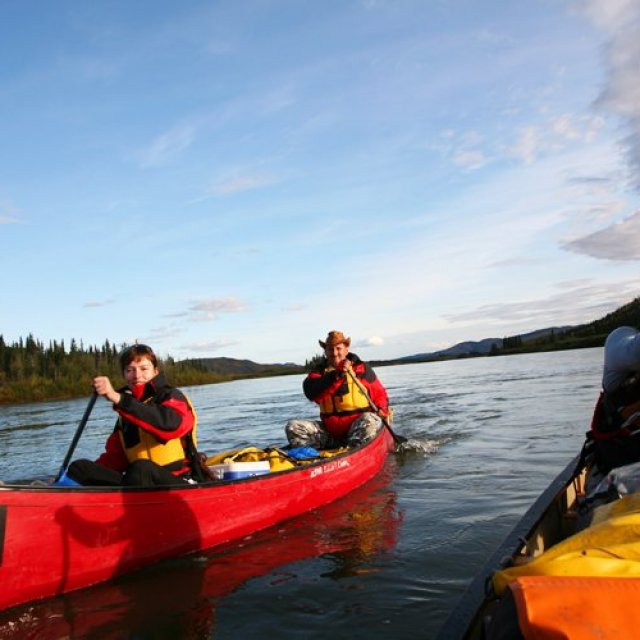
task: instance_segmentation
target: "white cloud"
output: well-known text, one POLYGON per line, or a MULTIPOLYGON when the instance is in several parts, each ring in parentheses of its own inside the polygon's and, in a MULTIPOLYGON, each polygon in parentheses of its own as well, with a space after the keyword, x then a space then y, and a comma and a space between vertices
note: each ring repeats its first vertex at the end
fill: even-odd
POLYGON ((542 154, 562 151, 573 143, 582 143, 587 144, 594 141, 598 132, 606 124, 602 117, 583 116, 579 117, 569 114, 562 114, 557 116, 553 116, 542 122, 534 125, 529 125, 520 129, 517 140, 510 150, 510 154, 522 160, 524 164, 529 165, 536 160, 542 154))
POLYGON ((384 345, 384 340, 382 337, 374 335, 367 338, 361 339, 354 342, 354 347, 378 347, 384 345))
POLYGON ((564 244, 565 249, 595 258, 614 261, 627 261, 640 260, 640 211, 622 221, 578 239, 573 240, 564 244))
POLYGON ((243 175, 237 175, 219 182, 210 188, 210 194, 218 196, 227 195, 254 190, 272 185, 279 181, 273 176, 264 174, 247 174, 243 175))
POLYGON ((141 156, 141 168, 150 168, 165 164, 169 162, 192 144, 195 138, 196 128, 193 124, 182 124, 159 135, 146 150, 142 151, 141 156))
POLYGON ((249 309, 246 304, 234 297, 228 297, 226 298, 212 298, 195 302, 189 307, 190 319, 196 322, 204 322, 213 321, 218 318, 220 313, 232 313, 245 312, 249 309))
POLYGON ((193 311, 239 312, 246 311, 246 305, 234 297, 228 297, 226 298, 212 298, 194 303, 190 308, 193 311))
POLYGON ((623 143, 627 150, 636 188, 640 188, 640 180, 637 176, 640 168, 640 84, 638 71, 640 67, 640 3, 636 0, 590 0, 585 7, 586 13, 596 27, 603 31, 608 37, 605 53, 607 75, 604 87, 597 103, 601 107, 621 117, 626 131, 623 143))
POLYGON ((519 137, 513 149, 514 155, 522 160, 526 164, 531 164, 535 158, 540 145, 538 129, 532 126, 528 126, 522 129, 519 137))
POLYGON ((487 163, 487 159, 482 151, 476 150, 468 150, 464 151, 461 151, 456 154, 453 159, 456 165, 469 169, 477 169, 482 167, 487 163))
POLYGON ((4 201, 0 201, 0 225, 5 224, 21 224, 24 222, 16 216, 20 214, 21 210, 13 205, 8 199, 4 201))
POLYGON ((208 352, 221 350, 227 347, 239 344, 238 341, 228 338, 221 338, 216 340, 188 343, 183 345, 179 348, 187 352, 208 353, 208 352))
POLYGON ((176 326, 164 326, 162 327, 157 327, 150 330, 149 335, 144 338, 142 342, 152 343, 153 344, 168 339, 172 339, 184 333, 184 329, 176 326))
POLYGON ((551 125, 551 129, 556 135, 569 140, 576 140, 580 138, 580 133, 575 125, 570 115, 562 115, 552 120, 551 125))

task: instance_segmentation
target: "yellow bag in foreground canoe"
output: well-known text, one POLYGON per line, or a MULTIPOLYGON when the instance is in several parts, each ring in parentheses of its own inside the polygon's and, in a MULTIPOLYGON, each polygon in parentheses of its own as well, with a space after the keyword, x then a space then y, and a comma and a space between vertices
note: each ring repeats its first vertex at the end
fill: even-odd
POLYGON ((493 577, 493 586, 497 594, 502 594, 507 585, 517 578, 523 576, 588 576, 640 578, 640 515, 638 511, 639 503, 635 493, 616 502, 609 509, 609 515, 595 524, 555 545, 539 556, 521 565, 496 572, 493 577))
POLYGON ((268 460, 271 472, 281 471, 293 468, 297 465, 278 449, 263 450, 256 447, 245 447, 245 448, 226 451, 217 454, 207 458, 206 462, 207 466, 235 462, 252 462, 268 460))
MULTIPOLYGON (((307 464, 312 460, 294 460, 288 456, 285 452, 277 448, 260 449, 256 447, 251 446, 243 448, 224 451, 206 458, 206 466, 235 462, 251 462, 268 460, 270 465, 270 471, 274 472, 286 470, 307 464)), ((338 455, 347 451, 347 446, 330 450, 324 450, 319 453, 322 458, 329 458, 338 455)))

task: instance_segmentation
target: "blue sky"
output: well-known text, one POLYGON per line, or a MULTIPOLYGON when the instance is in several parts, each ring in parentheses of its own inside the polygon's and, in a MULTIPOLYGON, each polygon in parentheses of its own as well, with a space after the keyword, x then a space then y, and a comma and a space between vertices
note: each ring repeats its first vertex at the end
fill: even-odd
POLYGON ((639 295, 640 223, 640 2, 636 0, 506 0, 500 1, 312 0, 41 2, 25 0, 0 3, 0 249, 0 332, 8 343, 30 333, 42 341, 80 339, 86 345, 139 340, 174 358, 226 356, 264 362, 302 362, 320 351, 316 341, 334 328, 353 336, 352 349, 365 359, 392 358, 446 347, 460 342, 597 319, 639 295))

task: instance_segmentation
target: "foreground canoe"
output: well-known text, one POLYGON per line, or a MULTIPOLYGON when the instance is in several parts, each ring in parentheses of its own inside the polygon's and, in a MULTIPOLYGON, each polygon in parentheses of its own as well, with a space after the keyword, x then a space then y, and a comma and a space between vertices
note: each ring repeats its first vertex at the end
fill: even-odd
MULTIPOLYGON (((477 576, 440 632, 439 638, 450 640, 461 638, 494 640, 512 638, 591 638, 599 640, 637 637, 640 626, 640 609, 637 605, 640 590, 640 462, 613 469, 604 476, 579 457, 572 461, 539 498, 477 576)), ((587 461, 592 457, 585 449, 587 461)))
POLYGON ((41 487, 10 485, 0 487, 0 609, 64 593, 104 581, 162 560, 210 548, 242 537, 321 506, 346 495, 378 474, 394 444, 388 429, 383 429, 373 441, 345 453, 286 471, 239 479, 172 488, 133 488, 41 487))
POLYGON ((491 580, 497 571, 505 566, 521 564, 529 558, 538 557, 551 547, 574 533, 576 528, 578 500, 583 495, 586 469, 579 461, 579 455, 556 477, 530 508, 487 562, 471 583, 439 632, 438 638, 442 640, 477 639, 484 637, 484 630, 501 601, 491 586, 491 580))

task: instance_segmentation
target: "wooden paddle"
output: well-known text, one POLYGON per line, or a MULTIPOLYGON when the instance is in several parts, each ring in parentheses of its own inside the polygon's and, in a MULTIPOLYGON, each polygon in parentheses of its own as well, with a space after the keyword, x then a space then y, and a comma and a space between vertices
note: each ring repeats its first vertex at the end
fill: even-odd
POLYGON ((98 396, 95 390, 92 394, 83 416, 77 428, 67 453, 57 476, 55 482, 59 481, 65 474, 76 446, 86 425, 91 412, 98 396))
POLYGON ((345 370, 362 393, 372 409, 381 419, 386 428, 388 429, 396 445, 399 446, 407 441, 407 438, 399 435, 394 432, 387 417, 379 414, 380 410, 371 398, 366 387, 364 385, 357 377, 354 373, 351 367, 345 368, 345 369, 345 370))

